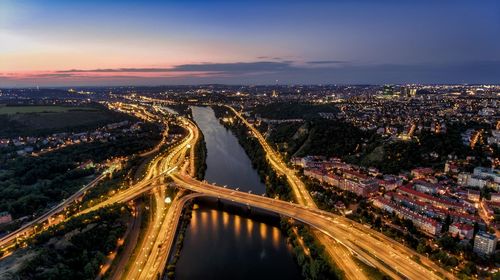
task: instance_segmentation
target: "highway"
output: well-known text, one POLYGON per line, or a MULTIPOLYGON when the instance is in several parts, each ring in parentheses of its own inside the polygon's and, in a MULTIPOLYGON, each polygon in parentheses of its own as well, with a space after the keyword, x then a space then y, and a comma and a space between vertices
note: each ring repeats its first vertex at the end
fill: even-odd
MULTIPOLYGON (((295 198, 298 203, 314 209, 318 208, 308 191, 305 185, 296 174, 294 170, 290 169, 284 162, 281 157, 267 142, 261 133, 252 125, 236 110, 230 106, 225 106, 228 108, 242 121, 257 139, 264 150, 266 154, 266 157, 272 167, 278 174, 285 175, 295 198)), ((366 275, 360 271, 358 266, 355 262, 353 258, 348 255, 346 256, 340 256, 337 252, 338 245, 335 241, 324 235, 321 232, 315 231, 313 233, 316 237, 325 247, 326 251, 339 266, 346 272, 345 275, 346 279, 351 280, 363 279, 366 275)))
MULTIPOLYGON (((318 230, 314 230, 313 233, 318 239, 322 244, 327 244, 329 245, 324 247, 327 252, 334 260, 337 265, 344 273, 345 279, 368 280, 367 276, 360 269, 353 260, 353 253, 349 249, 325 234, 318 230)), ((372 265, 371 263, 368 265, 372 265)))
MULTIPOLYGON (((136 260, 133 261, 133 267, 128 275, 122 279, 153 279, 164 272, 168 259, 169 254, 175 241, 175 234, 185 203, 202 194, 190 194, 182 197, 183 191, 181 190, 176 196, 169 207, 161 209, 156 209, 156 213, 160 213, 156 217, 148 230, 146 234, 147 241, 137 248, 141 251, 136 260)), ((184 119, 182 121, 187 127, 188 131, 188 135, 182 143, 168 155, 162 159, 158 165, 154 169, 153 174, 163 173, 165 169, 174 171, 177 170, 177 166, 182 165, 182 172, 193 176, 195 171, 194 168, 194 148, 199 136, 198 128, 190 120, 184 119), (185 161, 188 150, 190 155, 189 160, 185 161)), ((163 199, 155 198, 156 204, 160 204, 165 205, 163 199)))
MULTIPOLYGON (((346 218, 318 209, 302 183, 293 170, 289 169, 279 157, 267 144, 258 131, 249 126, 261 143, 268 154, 268 159, 282 174, 286 175, 299 201, 306 205, 301 205, 237 191, 197 181, 183 168, 174 171, 169 174, 178 186, 204 196, 227 200, 277 213, 297 220, 316 228, 328 237, 320 237, 321 241, 327 243, 327 251, 337 250, 340 244, 346 248, 343 256, 337 254, 337 258, 342 256, 341 267, 347 271, 346 276, 351 279, 361 279, 365 277, 351 258, 345 258, 347 252, 355 255, 378 268, 395 279, 442 279, 435 272, 439 271, 443 275, 450 279, 455 278, 449 273, 441 269, 431 261, 399 243, 373 230, 369 229, 346 218), (413 256, 418 256, 425 267, 415 261, 413 256), (330 242, 330 238, 337 242, 330 242)), ((164 249, 165 240, 172 240, 175 231, 175 227, 163 232, 163 236, 157 235, 158 242, 149 245, 159 244, 151 248, 136 268, 137 273, 127 279, 152 279, 163 272, 166 258, 168 254, 164 249)), ((169 157, 159 169, 172 164, 171 159, 177 159, 176 166, 181 165, 188 149, 188 145, 193 146, 196 141, 195 132, 198 129, 189 122, 184 122, 188 126, 189 136, 169 157)), ((166 221, 156 223, 165 227, 180 217, 180 209, 166 214, 166 221)), ((176 206, 168 209, 178 209, 176 206)))
POLYGON ((177 173, 170 175, 178 185, 197 193, 201 193, 208 197, 222 199, 266 210, 298 220, 315 228, 346 247, 396 279, 408 278, 413 279, 442 279, 434 273, 438 271, 452 280, 453 275, 435 265, 432 261, 380 233, 365 227, 341 216, 317 209, 311 209, 306 206, 229 189, 198 181, 186 175, 177 173), (430 271, 412 259, 413 256, 419 256, 422 263, 431 269, 430 271))
POLYGON ((129 261, 132 265, 130 270, 128 271, 128 275, 125 275, 124 279, 137 279, 138 275, 140 275, 142 271, 142 267, 145 263, 148 258, 149 254, 153 249, 153 245, 159 233, 161 225, 161 222, 165 216, 166 208, 163 197, 164 197, 164 192, 159 188, 155 188, 153 191, 153 206, 150 210, 152 215, 152 218, 149 223, 148 226, 141 234, 145 237, 136 249, 137 253, 134 259, 130 259, 129 261))
POLYGON ((266 153, 266 157, 272 166, 278 173, 286 176, 287 180, 292 188, 293 193, 299 204, 314 208, 318 208, 309 194, 303 182, 299 179, 294 170, 290 169, 281 158, 279 154, 272 149, 260 132, 243 117, 240 113, 230 106, 225 106, 228 108, 247 126, 259 142, 266 153))
POLYGON ((183 119, 183 123, 187 126, 188 132, 187 136, 179 143, 174 147, 169 149, 165 154, 159 155, 153 159, 141 181, 134 185, 124 190, 117 193, 106 200, 82 211, 78 214, 84 214, 115 203, 123 203, 134 199, 158 186, 158 185, 153 184, 158 182, 159 179, 166 177, 177 169, 179 164, 184 160, 188 147, 193 146, 193 143, 197 141, 197 128, 189 121, 183 119))
POLYGON ((194 168, 194 146, 198 138, 198 128, 189 120, 180 118, 189 133, 179 144, 153 159, 143 179, 127 189, 113 195, 106 200, 79 213, 85 213, 115 203, 130 201, 144 193, 153 190, 154 205, 152 221, 146 231, 145 241, 136 249, 139 253, 133 261, 131 269, 123 279, 152 279, 163 273, 168 256, 174 241, 175 232, 184 204, 193 197, 210 197, 234 202, 272 212, 295 219, 311 226, 325 235, 317 235, 320 241, 327 246, 327 250, 335 259, 342 258, 339 263, 349 279, 361 279, 366 278, 352 259, 345 257, 353 254, 371 264, 395 279, 441 279, 436 272, 450 279, 455 278, 452 274, 440 268, 430 260, 380 233, 341 216, 318 209, 305 187, 294 171, 283 162, 280 157, 267 143, 260 133, 235 110, 229 107, 249 128, 262 145, 271 164, 278 172, 286 176, 292 188, 298 204, 233 190, 199 181, 193 178, 194 168), (195 193, 191 195, 176 196, 170 206, 165 205, 164 196, 161 180, 169 175, 178 187, 195 193), (414 260, 415 255, 420 259, 420 263, 414 260), (340 245, 346 249, 339 250, 340 245))
POLYGON ((203 196, 203 194, 195 193, 180 197, 180 194, 174 199, 162 221, 158 223, 159 229, 153 241, 147 246, 151 245, 151 249, 145 257, 142 264, 141 262, 137 265, 142 268, 136 268, 134 273, 128 276, 126 279, 138 280, 139 279, 154 279, 158 275, 162 275, 168 260, 168 256, 173 248, 177 229, 181 216, 184 205, 191 200, 197 197, 203 196))
MULTIPOLYGON (((119 192, 109 198, 105 201, 75 214, 80 215, 114 203, 126 202, 136 198, 146 192, 151 190, 153 187, 152 183, 156 182, 160 178, 166 176, 176 168, 165 168, 163 162, 170 161, 173 155, 177 155, 178 151, 186 149, 186 144, 190 143, 195 135, 192 129, 186 138, 173 148, 171 152, 165 157, 158 156, 154 158, 147 173, 141 181, 122 192, 119 192)), ((97 185, 100 180, 104 178, 108 171, 106 171, 62 202, 41 216, 25 224, 17 230, 5 236, 0 239, 0 249, 5 250, 14 246, 18 238, 22 238, 36 233, 36 230, 44 223, 51 222, 53 217, 63 211, 71 204, 79 199, 90 189, 97 185)), ((124 112, 133 113, 142 118, 146 118, 142 113, 146 109, 135 106, 134 110, 141 110, 138 112, 124 112)), ((161 145, 166 140, 166 134, 164 133, 160 144, 156 145, 151 151, 158 151, 161 145)), ((156 117, 158 122, 161 118, 156 117)), ((116 107, 110 106, 111 108, 116 109, 116 107)), ((143 155, 149 155, 149 152, 143 155)))
POLYGON ((177 170, 179 165, 183 165, 182 170, 190 174, 194 174, 194 149, 190 148, 198 141, 199 133, 194 123, 186 119, 181 119, 182 123, 187 127, 188 134, 183 141, 166 155, 158 156, 153 162, 145 176, 146 181, 130 190, 125 191, 120 197, 112 197, 123 202, 134 198, 139 193, 143 193, 153 189, 153 203, 156 207, 150 211, 153 215, 151 221, 146 229, 143 233, 145 237, 143 241, 136 249, 137 253, 133 259, 129 260, 131 268, 121 279, 156 279, 157 275, 161 275, 165 269, 172 246, 174 244, 176 231, 185 203, 202 194, 189 194, 183 197, 184 191, 180 190, 169 206, 164 200, 165 195, 163 188, 156 188, 157 185, 151 186, 149 181, 154 180, 159 177, 162 178, 177 170), (185 161, 188 150, 190 153, 190 160, 185 161))
POLYGON ((18 229, 5 236, 0 239, 0 249, 4 250, 5 249, 15 244, 16 239, 20 237, 27 236, 34 233, 40 224, 47 222, 51 223, 50 222, 51 218, 65 210, 68 205, 74 202, 79 199, 84 195, 86 191, 96 186, 99 181, 104 178, 107 172, 105 172, 80 189, 72 195, 57 205, 41 216, 23 225, 18 229))

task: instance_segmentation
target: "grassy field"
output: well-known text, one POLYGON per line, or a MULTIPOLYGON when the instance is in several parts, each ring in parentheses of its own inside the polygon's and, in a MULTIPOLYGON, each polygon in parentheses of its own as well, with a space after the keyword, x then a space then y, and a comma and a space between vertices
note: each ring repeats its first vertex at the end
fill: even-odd
POLYGON ((95 108, 85 107, 79 107, 55 106, 0 106, 0 115, 24 114, 27 113, 47 113, 51 112, 52 113, 65 112, 73 110, 96 110, 95 108))
POLYGON ((80 107, 52 106, 14 106, 0 107, 0 137, 33 136, 46 135, 61 132, 79 132, 93 129, 106 124, 126 120, 132 118, 127 115, 111 111, 104 107, 99 105, 80 107))

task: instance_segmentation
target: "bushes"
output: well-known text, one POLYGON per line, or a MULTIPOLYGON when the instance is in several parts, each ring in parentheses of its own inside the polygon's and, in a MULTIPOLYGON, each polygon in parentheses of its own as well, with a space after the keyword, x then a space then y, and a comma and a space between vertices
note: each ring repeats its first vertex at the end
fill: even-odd
POLYGON ((185 207, 181 219, 178 234, 177 232, 176 242, 173 248, 172 256, 167 266, 166 271, 168 279, 175 279, 175 275, 176 265, 180 257, 180 254, 183 246, 184 238, 188 226, 191 220, 193 203, 191 202, 187 202, 185 207))
POLYGON ((201 180, 204 178, 206 169, 207 169, 206 161, 207 151, 206 145, 203 134, 200 129, 199 134, 199 139, 196 143, 194 147, 195 151, 195 160, 194 160, 196 175, 195 173, 195 178, 199 180, 201 180))
MULTIPOLYGON (((234 133, 238 140, 238 141, 243 148, 250 159, 253 167, 257 170, 261 179, 266 185, 266 195, 269 197, 279 197, 280 199, 289 201, 294 199, 290 187, 285 176, 278 176, 267 160, 265 152, 257 139, 250 134, 246 125, 237 120, 232 124, 223 123, 223 125, 234 133)), ((223 117, 226 113, 225 109, 221 107, 213 107, 215 114, 218 118, 223 117)))
POLYGON ((307 226, 301 225, 296 226, 286 219, 282 219, 280 222, 281 229, 288 235, 290 244, 293 246, 293 251, 296 261, 302 268, 302 276, 306 279, 343 279, 343 272, 331 262, 328 255, 325 251, 323 246, 314 238, 307 226), (305 247, 309 250, 309 255, 306 254, 298 241, 301 237, 305 247), (298 234, 297 235, 293 229, 295 226, 298 234))
POLYGON ((70 146, 38 157, 22 157, 11 160, 5 163, 10 171, 0 179, 0 211, 9 211, 15 218, 32 215, 69 196, 89 180, 84 178, 93 174, 94 169, 77 169, 79 163, 89 160, 100 162, 112 157, 127 156, 147 149, 155 145, 160 139, 158 126, 144 124, 142 132, 135 135, 121 135, 114 141, 104 143, 100 142, 86 143, 70 146))
POLYGON ((107 208, 100 209, 90 213, 73 218, 66 222, 51 227, 47 230, 33 238, 30 242, 39 246, 34 257, 24 263, 17 273, 17 276, 23 279, 95 279, 104 260, 106 254, 115 249, 118 240, 126 231, 126 219, 130 214, 129 210, 121 205, 114 205, 107 208))

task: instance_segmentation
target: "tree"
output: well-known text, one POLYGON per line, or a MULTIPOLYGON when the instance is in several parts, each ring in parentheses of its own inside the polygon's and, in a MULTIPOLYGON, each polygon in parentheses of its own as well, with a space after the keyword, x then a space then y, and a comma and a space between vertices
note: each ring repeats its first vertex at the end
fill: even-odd
POLYGON ((422 238, 419 242, 417 246, 417 252, 421 254, 429 253, 431 250, 430 246, 427 244, 426 240, 422 238))
POLYGON ((94 274, 95 272, 93 266, 91 263, 87 263, 84 268, 83 270, 84 274, 84 277, 88 279, 91 279, 96 276, 94 274))

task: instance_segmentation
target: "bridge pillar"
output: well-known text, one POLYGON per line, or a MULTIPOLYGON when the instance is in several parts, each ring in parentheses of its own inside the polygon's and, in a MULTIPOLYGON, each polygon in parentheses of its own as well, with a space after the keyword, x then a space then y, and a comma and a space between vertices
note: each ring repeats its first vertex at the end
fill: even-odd
POLYGON ((251 214, 252 213, 252 209, 250 205, 246 205, 246 210, 247 214, 251 214))

